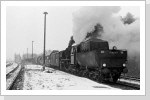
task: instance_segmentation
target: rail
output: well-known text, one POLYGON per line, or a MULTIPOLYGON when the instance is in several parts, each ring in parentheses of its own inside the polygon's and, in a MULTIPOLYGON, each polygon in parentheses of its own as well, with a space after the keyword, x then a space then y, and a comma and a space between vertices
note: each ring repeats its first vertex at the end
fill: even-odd
POLYGON ((131 76, 125 76, 121 75, 120 78, 123 79, 131 80, 140 82, 140 78, 131 76))
POLYGON ((12 72, 6 75, 6 79, 7 77, 6 82, 7 82, 6 89, 9 90, 11 89, 16 79, 20 72, 22 67, 20 66, 22 65, 18 65, 12 72))
POLYGON ((17 64, 16 67, 11 70, 12 71, 6 72, 6 77, 8 77, 10 73, 12 73, 18 68, 19 64, 17 64))

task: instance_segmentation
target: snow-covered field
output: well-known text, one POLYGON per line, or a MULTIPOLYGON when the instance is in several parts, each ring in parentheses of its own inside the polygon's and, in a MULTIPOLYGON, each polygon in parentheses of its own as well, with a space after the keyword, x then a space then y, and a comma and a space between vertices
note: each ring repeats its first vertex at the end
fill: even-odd
POLYGON ((117 90, 119 89, 115 88, 105 85, 94 82, 86 78, 76 76, 60 71, 50 68, 46 68, 46 70, 44 71, 42 71, 42 66, 38 65, 25 65, 25 70, 24 83, 23 90, 117 90), (49 73, 48 71, 49 69, 49 73))

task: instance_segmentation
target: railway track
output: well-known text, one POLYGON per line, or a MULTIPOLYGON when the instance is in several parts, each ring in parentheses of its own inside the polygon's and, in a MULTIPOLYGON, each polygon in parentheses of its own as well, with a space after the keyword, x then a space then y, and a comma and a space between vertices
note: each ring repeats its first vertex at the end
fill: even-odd
POLYGON ((118 81, 116 84, 125 86, 130 88, 131 89, 140 90, 140 85, 139 84, 127 83, 129 82, 118 81))
POLYGON ((119 84, 123 84, 134 88, 138 90, 140 90, 140 78, 128 76, 121 76, 117 83, 119 84))
POLYGON ((7 90, 11 90, 12 87, 14 83, 17 78, 17 76, 18 76, 21 69, 22 68, 21 65, 18 64, 16 68, 13 69, 13 70, 6 74, 6 88, 7 90))
POLYGON ((137 87, 133 85, 127 83, 121 82, 117 81, 119 82, 114 83, 110 81, 106 81, 101 84, 103 84, 108 85, 112 87, 117 88, 124 90, 140 90, 140 87, 137 87))
POLYGON ((12 70, 11 71, 6 73, 6 79, 8 79, 11 75, 19 66, 18 64, 17 67, 16 67, 12 70))
POLYGON ((118 88, 125 90, 140 90, 140 84, 131 83, 131 82, 124 81, 120 79, 115 83, 110 80, 104 80, 102 83, 90 78, 87 78, 91 80, 92 80, 101 84, 105 84, 113 87, 118 88))
POLYGON ((17 66, 19 64, 14 63, 10 66, 6 67, 6 75, 13 71, 17 66))
POLYGON ((140 78, 129 76, 120 76, 121 80, 122 79, 133 81, 140 82, 140 78))
POLYGON ((6 64, 6 67, 8 67, 12 65, 14 63, 10 63, 6 64))
MULTIPOLYGON (((123 89, 124 90, 140 90, 140 79, 133 77, 135 78, 132 77, 128 78, 130 77, 126 78, 128 77, 123 77, 119 79, 117 79, 119 80, 115 83, 111 81, 104 81, 103 84, 109 85, 114 87, 123 89), (127 80, 124 80, 125 79, 127 80), (131 81, 132 81, 132 82, 131 83, 131 81)), ((99 81, 98 83, 100 83, 99 81)), ((93 80, 93 79, 92 78, 92 80, 93 80)), ((94 79, 94 81, 95 81, 95 80, 94 79)))
MULTIPOLYGON (((120 88, 124 90, 140 90, 140 79, 135 77, 123 76, 121 76, 119 80, 118 78, 118 80, 115 84, 113 81, 109 80, 104 80, 103 83, 99 82, 97 83, 105 84, 113 87, 120 88)), ((88 77, 88 79, 90 79, 96 82, 97 82, 97 81, 88 77)))

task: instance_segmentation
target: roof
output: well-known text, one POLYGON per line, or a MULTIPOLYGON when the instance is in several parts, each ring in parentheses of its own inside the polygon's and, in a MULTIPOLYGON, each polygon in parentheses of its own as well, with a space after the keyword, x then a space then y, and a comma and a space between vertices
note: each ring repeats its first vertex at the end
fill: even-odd
POLYGON ((58 50, 53 50, 50 55, 54 53, 59 52, 58 50))

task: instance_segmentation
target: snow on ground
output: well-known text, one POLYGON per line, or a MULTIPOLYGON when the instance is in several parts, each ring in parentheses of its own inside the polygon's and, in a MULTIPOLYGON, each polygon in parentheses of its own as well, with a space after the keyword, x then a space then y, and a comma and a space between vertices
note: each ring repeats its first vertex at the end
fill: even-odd
POLYGON ((23 90, 105 90, 103 89, 107 90, 114 89, 116 90, 118 88, 113 88, 109 86, 97 83, 90 80, 86 78, 76 76, 60 71, 50 68, 46 68, 46 70, 44 71, 42 71, 42 66, 38 65, 25 65, 25 70, 24 83, 23 90), (49 69, 49 73, 48 71, 49 69))

